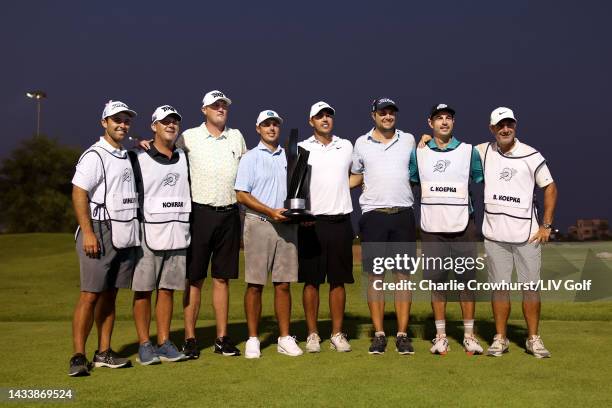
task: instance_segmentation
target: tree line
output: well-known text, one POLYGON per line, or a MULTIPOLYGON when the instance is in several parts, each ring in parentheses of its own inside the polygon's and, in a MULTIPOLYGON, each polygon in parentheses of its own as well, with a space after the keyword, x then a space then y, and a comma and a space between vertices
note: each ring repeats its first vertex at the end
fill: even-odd
POLYGON ((7 233, 44 232, 71 232, 75 230, 76 224, 71 202, 72 180, 76 163, 83 149, 62 145, 56 140, 40 134, 24 141, 5 158, 0 165, 0 231, 7 233))

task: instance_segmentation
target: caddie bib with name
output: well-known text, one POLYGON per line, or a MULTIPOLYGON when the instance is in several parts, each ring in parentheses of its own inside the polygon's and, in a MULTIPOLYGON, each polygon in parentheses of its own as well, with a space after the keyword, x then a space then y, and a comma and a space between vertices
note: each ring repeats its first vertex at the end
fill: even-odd
POLYGON ((485 186, 484 191, 485 212, 482 229, 483 235, 490 240, 500 242, 518 244, 527 242, 530 237, 532 224, 535 217, 534 199, 535 175, 538 168, 546 162, 540 153, 531 148, 527 154, 520 156, 505 156, 489 144, 486 149, 483 162, 485 186))
POLYGON ((119 156, 99 146, 93 145, 83 156, 90 153, 98 155, 103 165, 104 179, 104 202, 100 203, 92 201, 90 207, 92 220, 108 220, 111 224, 111 237, 113 246, 118 249, 132 247, 140 245, 139 228, 139 223, 137 218, 138 196, 136 191, 133 171, 131 163, 127 155, 119 156))
POLYGON ((164 164, 158 162, 152 158, 145 152, 139 152, 137 156, 142 175, 143 185, 143 220, 142 224, 145 244, 152 250, 169 250, 184 249, 188 247, 190 243, 189 218, 191 210, 191 199, 186 156, 183 150, 176 148, 180 158, 176 163, 164 164))
POLYGON ((416 150, 417 161, 421 188, 420 226, 423 231, 431 233, 452 233, 464 231, 469 221, 469 182, 473 145, 462 143, 454 150, 437 151, 427 147, 416 150))

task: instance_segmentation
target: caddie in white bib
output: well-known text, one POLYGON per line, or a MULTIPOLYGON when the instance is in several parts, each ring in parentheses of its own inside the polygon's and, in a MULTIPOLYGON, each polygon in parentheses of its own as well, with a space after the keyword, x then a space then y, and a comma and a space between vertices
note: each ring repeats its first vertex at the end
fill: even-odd
POLYGON ((437 151, 427 147, 416 150, 419 176, 421 187, 421 215, 420 224, 423 231, 431 233, 454 233, 464 231, 468 223, 469 217, 469 184, 472 149, 470 144, 462 143, 456 148, 451 150, 437 151))
POLYGON ((492 149, 492 142, 486 149, 483 162, 485 182, 484 196, 485 210, 482 231, 484 236, 492 241, 517 244, 524 243, 529 240, 533 222, 536 218, 534 204, 535 173, 545 162, 543 156, 533 148, 523 156, 505 156, 498 150, 492 149))
POLYGON ((142 177, 143 196, 142 201, 142 221, 144 241, 149 248, 155 251, 184 249, 188 247, 190 243, 189 218, 191 210, 191 200, 189 182, 188 166, 186 156, 182 149, 177 148, 175 152, 178 156, 178 161, 163 164, 152 158, 148 153, 141 150, 137 154, 138 163, 142 177))

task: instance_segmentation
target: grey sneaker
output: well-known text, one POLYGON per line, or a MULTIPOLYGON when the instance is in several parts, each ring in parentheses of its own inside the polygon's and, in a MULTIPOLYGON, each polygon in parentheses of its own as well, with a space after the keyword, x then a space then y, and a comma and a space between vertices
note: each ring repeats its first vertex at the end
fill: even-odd
POLYGON ((161 345, 157 346, 156 353, 161 361, 176 362, 186 360, 187 356, 183 353, 178 351, 177 347, 168 339, 161 345))
POLYGON ((340 332, 336 334, 331 336, 330 341, 330 346, 331 350, 335 350, 339 352, 351 352, 351 347, 347 339, 347 335, 340 332))
POLYGON ((526 347, 527 351, 532 354, 537 358, 550 358, 551 354, 545 347, 539 335, 533 335, 527 339, 526 343, 526 347))
POLYGON ((160 358, 157 355, 155 349, 150 341, 147 341, 139 346, 138 355, 137 361, 142 365, 149 365, 160 364, 161 362, 160 358))
POLYGON ((117 354, 110 348, 103 352, 98 352, 97 349, 94 354, 93 363, 95 367, 121 368, 131 366, 131 363, 129 359, 121 357, 117 354))
POLYGON ((502 354, 508 352, 509 346, 509 340, 498 334, 494 336, 493 342, 487 351, 487 355, 497 357, 502 356, 502 354))
POLYGON ((408 354, 411 355, 415 354, 415 352, 410 339, 405 335, 398 335, 400 336, 396 336, 396 350, 399 354, 404 355, 408 354))
POLYGON ((316 353, 320 352, 320 345, 321 339, 318 334, 318 333, 315 332, 310 334, 307 338, 306 346, 305 348, 307 352, 312 353, 316 353))
POLYGON ((384 354, 387 345, 387 341, 386 336, 382 335, 383 336, 375 336, 372 340, 372 342, 368 352, 370 354, 384 354))
POLYGON ((70 360, 69 367, 69 376, 88 376, 91 374, 89 373, 91 366, 87 360, 86 356, 80 353, 76 353, 70 360))

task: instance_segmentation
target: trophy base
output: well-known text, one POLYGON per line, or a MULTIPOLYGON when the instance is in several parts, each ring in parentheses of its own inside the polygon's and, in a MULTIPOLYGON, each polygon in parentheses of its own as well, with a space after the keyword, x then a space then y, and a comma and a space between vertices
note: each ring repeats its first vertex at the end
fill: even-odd
POLYGON ((301 209, 289 209, 281 214, 289 219, 288 223, 292 223, 311 222, 316 220, 315 216, 308 211, 301 209))

